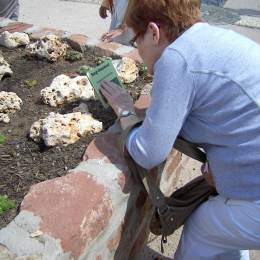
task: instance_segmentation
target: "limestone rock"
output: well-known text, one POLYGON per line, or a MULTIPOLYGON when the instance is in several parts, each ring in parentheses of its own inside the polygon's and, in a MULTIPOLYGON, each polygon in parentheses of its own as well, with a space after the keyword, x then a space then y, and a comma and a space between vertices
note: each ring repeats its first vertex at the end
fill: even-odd
POLYGON ((10 67, 10 66, 4 58, 0 52, 0 82, 2 78, 6 75, 12 75, 13 73, 10 67))
POLYGON ((10 122, 10 117, 8 117, 21 109, 22 101, 14 92, 9 92, 1 91, 0 94, 0 123, 2 120, 5 124, 6 123, 10 122))
POLYGON ((131 83, 136 80, 136 79, 138 76, 138 68, 135 61, 133 59, 126 57, 121 58, 123 59, 117 60, 113 60, 112 62, 119 75, 119 76, 123 83, 127 83, 125 84, 131 83))
POLYGON ((48 119, 41 119, 39 120, 35 122, 34 122, 30 129, 30 138, 34 140, 36 143, 40 143, 42 141, 43 137, 43 128, 44 122, 48 119))
POLYGON ((1 113, 0 114, 0 122, 9 123, 10 122, 10 118, 7 114, 1 113))
POLYGON ((0 45, 11 49, 14 48, 25 45, 29 44, 30 42, 29 36, 25 33, 16 32, 12 33, 8 32, 9 31, 4 31, 4 32, 0 34, 0 45))
POLYGON ((51 112, 47 118, 39 120, 32 125, 30 131, 30 137, 36 142, 43 140, 46 146, 50 146, 61 145, 66 146, 74 143, 79 140, 81 136, 85 136, 89 133, 93 134, 102 131, 102 123, 97 120, 93 119, 92 115, 79 112, 62 115, 51 112))
POLYGON ((53 35, 48 35, 38 40, 34 43, 29 44, 27 47, 27 51, 29 52, 29 55, 35 56, 41 58, 45 58, 50 61, 54 62, 58 60, 60 58, 65 56, 68 48, 68 45, 62 42, 57 36, 53 35))
POLYGON ((77 100, 87 100, 94 99, 95 97, 94 91, 87 77, 85 76, 78 76, 74 78, 61 74, 54 79, 49 87, 45 88, 41 90, 41 96, 44 103, 54 107, 67 103, 73 102, 77 100))

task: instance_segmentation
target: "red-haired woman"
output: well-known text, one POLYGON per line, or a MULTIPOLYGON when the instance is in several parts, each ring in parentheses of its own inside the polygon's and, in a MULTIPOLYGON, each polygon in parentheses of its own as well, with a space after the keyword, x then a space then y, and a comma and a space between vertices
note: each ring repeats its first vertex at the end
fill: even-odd
MULTIPOLYGON (((126 146, 129 153, 138 164, 149 170, 164 161, 172 148, 177 135, 201 146, 205 150, 216 188, 219 195, 206 201, 193 213, 185 224, 179 246, 175 254, 175 259, 187 260, 240 259, 249 259, 248 249, 260 249, 260 85, 260 45, 236 33, 201 22, 199 0, 130 0, 126 16, 126 24, 136 33, 132 42, 136 42, 138 50, 150 73, 154 75, 151 98, 151 103, 141 126, 132 130, 128 137, 126 146)), ((118 116, 124 128, 136 115, 131 97, 108 81, 102 84, 102 92, 118 116)))

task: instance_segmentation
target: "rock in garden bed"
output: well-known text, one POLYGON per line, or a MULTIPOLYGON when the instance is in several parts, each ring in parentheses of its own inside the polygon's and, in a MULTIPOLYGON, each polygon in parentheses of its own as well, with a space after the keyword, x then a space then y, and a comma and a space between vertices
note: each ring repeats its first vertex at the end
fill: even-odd
POLYGON ((4 58, 2 55, 1 51, 0 54, 0 82, 4 76, 11 76, 13 73, 9 64, 4 58))
POLYGON ((89 100, 95 98, 94 90, 86 76, 79 76, 72 78, 66 75, 62 74, 54 78, 50 86, 45 88, 41 90, 41 96, 44 103, 54 107, 75 101, 80 100, 89 100))
POLYGON ((32 126, 30 130, 30 138, 39 143, 43 140, 45 145, 49 147, 59 145, 67 146, 76 142, 82 137, 92 134, 98 133, 102 131, 102 122, 94 119, 90 113, 83 113, 79 112, 71 113, 63 115, 56 113, 51 112, 48 117, 35 122, 32 126))
POLYGON ((29 36, 25 33, 16 32, 12 33, 8 32, 9 31, 4 31, 4 32, 0 34, 0 45, 11 49, 14 48, 25 45, 29 44, 30 42, 29 36))
POLYGON ((22 100, 18 97, 16 93, 12 92, 0 91, 0 122, 9 123, 10 121, 10 116, 20 110, 21 110, 22 100))
POLYGON ((134 60, 130 59, 132 58, 123 57, 122 59, 116 60, 113 61, 113 64, 118 73, 119 77, 123 83, 127 84, 130 83, 134 82, 137 79, 139 70, 134 60))
POLYGON ((27 48, 28 55, 33 56, 35 56, 39 58, 44 58, 48 60, 49 61, 54 62, 63 57, 65 57, 68 49, 68 45, 60 40, 57 36, 53 35, 49 35, 45 37, 40 39, 35 42, 28 45, 27 48))
MULTIPOLYGON (((115 119, 115 115, 111 109, 104 109, 99 101, 91 99, 87 99, 83 102, 76 99, 64 104, 52 107, 44 103, 41 96, 41 91, 46 88, 51 86, 54 79, 61 74, 69 76, 70 79, 75 79, 75 74, 82 65, 95 66, 97 57, 87 53, 84 54, 82 59, 72 62, 61 59, 54 63, 39 59, 27 59, 25 48, 11 49, 1 48, 4 59, 10 64, 13 71, 12 77, 4 77, 0 83, 0 91, 13 92, 24 102, 20 110, 13 114, 9 125, 0 121, 0 133, 5 136, 5 143, 0 146, 0 195, 7 195, 18 206, 32 184, 64 175, 71 169, 77 166, 81 160, 86 147, 99 133, 90 133, 82 135, 76 143, 65 146, 59 145, 50 148, 46 146, 42 139, 38 144, 29 137, 30 129, 34 122, 47 118, 51 112, 62 115, 80 111, 80 114, 87 113, 91 113, 94 119, 102 122, 103 127, 103 131, 113 124, 115 119), (28 82, 36 82, 37 84, 28 84, 28 82)), ((141 76, 137 80, 130 84, 125 85, 136 101, 143 86, 148 81, 141 76)), ((0 216, 0 228, 8 224, 16 214, 16 210, 11 210, 5 214, 0 216)))

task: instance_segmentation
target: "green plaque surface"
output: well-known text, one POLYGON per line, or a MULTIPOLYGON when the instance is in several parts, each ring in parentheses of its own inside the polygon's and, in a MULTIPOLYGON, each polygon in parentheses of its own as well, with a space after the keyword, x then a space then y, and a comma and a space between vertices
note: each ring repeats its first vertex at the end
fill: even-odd
POLYGON ((92 69, 91 69, 87 72, 87 76, 89 80, 95 91, 97 97, 105 108, 108 108, 109 106, 104 97, 100 91, 101 81, 106 80, 113 82, 122 88, 123 86, 118 77, 118 75, 111 61, 107 60, 102 63, 96 67, 92 69))

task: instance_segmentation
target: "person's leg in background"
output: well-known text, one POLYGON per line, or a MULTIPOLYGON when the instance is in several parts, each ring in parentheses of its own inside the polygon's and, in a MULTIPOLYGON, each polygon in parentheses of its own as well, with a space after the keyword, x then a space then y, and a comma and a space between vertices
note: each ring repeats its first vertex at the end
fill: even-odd
POLYGON ((229 200, 219 196, 211 198, 200 206, 190 217, 185 224, 179 245, 174 257, 175 260, 245 260, 249 260, 249 252, 246 250, 256 249, 260 249, 260 202, 251 202, 235 200, 229 200))
POLYGON ((14 9, 14 11, 11 16, 10 19, 13 20, 18 21, 19 17, 19 13, 20 7, 19 1, 17 1, 17 3, 14 9))

